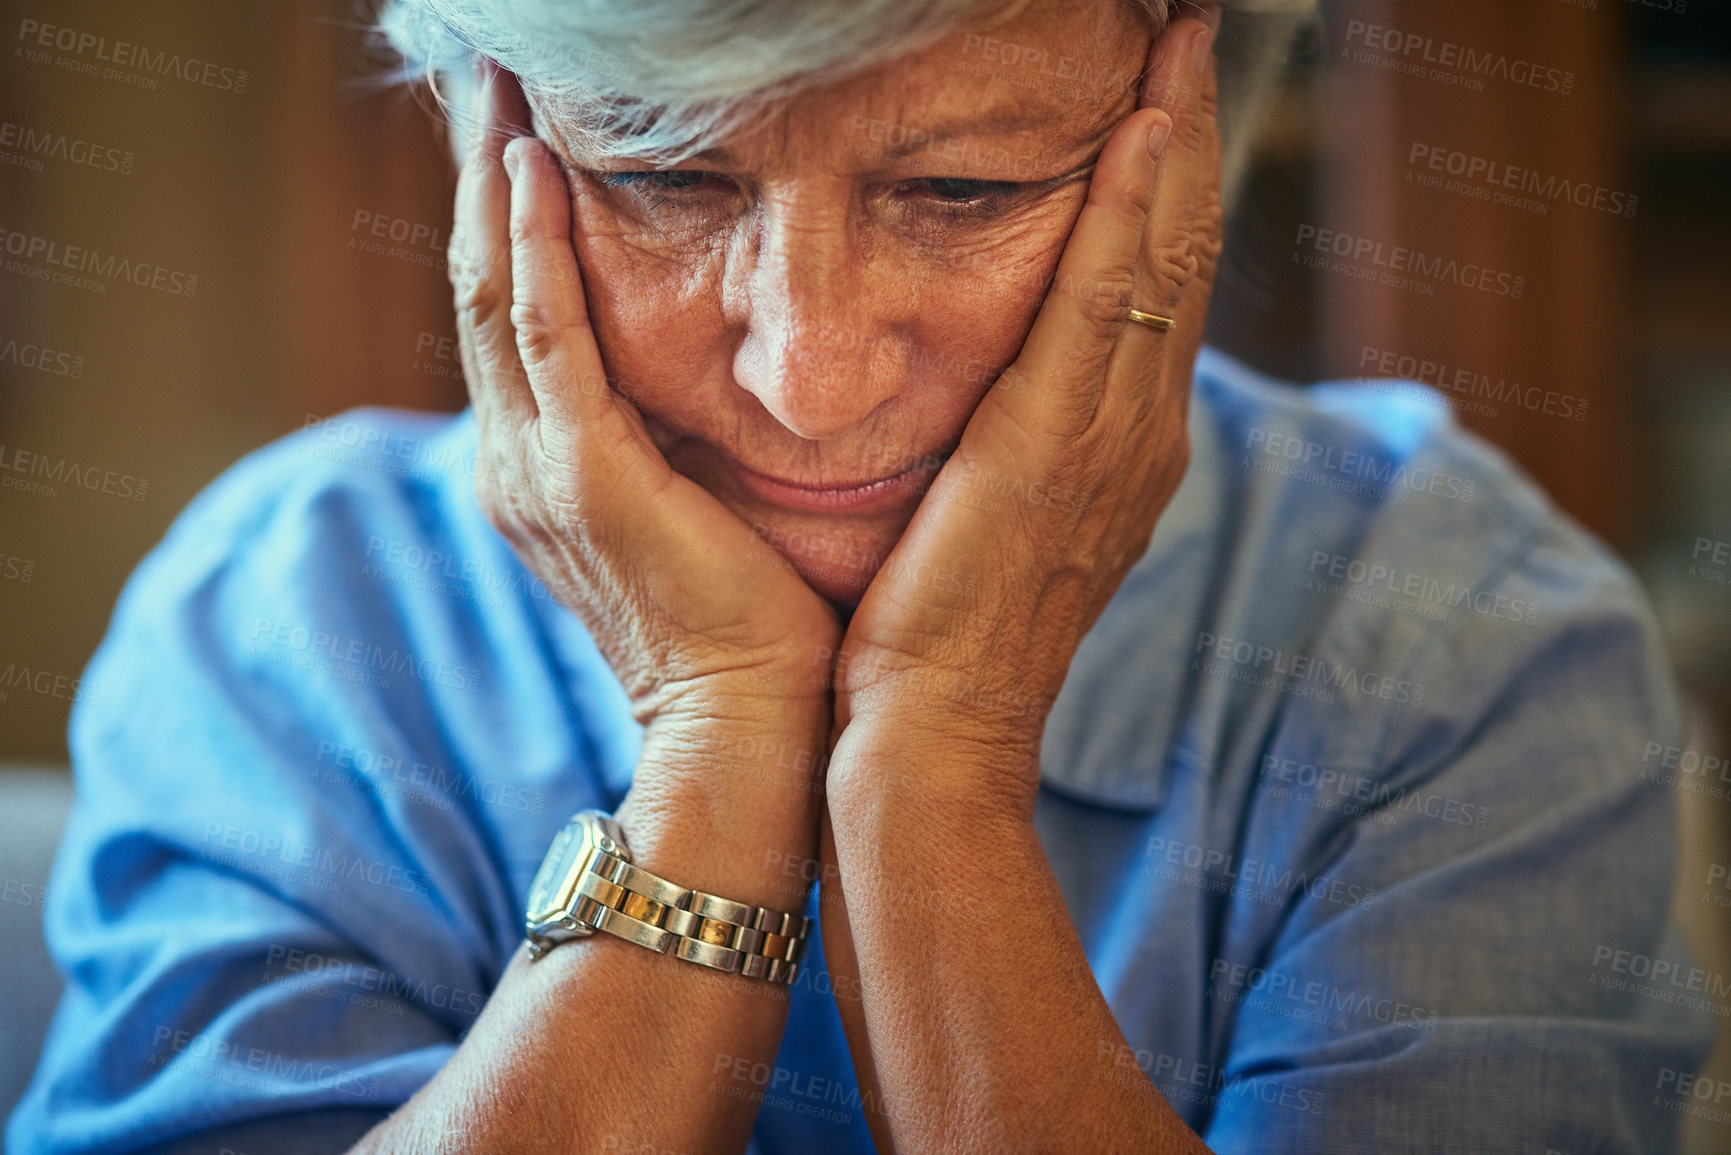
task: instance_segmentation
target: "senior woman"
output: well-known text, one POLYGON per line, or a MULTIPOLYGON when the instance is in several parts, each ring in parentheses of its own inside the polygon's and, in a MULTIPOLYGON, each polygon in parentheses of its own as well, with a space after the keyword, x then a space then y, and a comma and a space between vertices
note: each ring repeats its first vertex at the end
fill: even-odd
POLYGON ((1671 1141, 1666 1079, 1699 1063, 1708 1038, 1693 1016, 1615 982, 1615 958, 1668 958, 1669 801, 1640 775, 1642 750, 1673 743, 1676 706, 1630 578, 1487 450, 1425 410, 1345 387, 1292 392, 1199 348, 1221 226, 1215 32, 1234 126, 1249 116, 1286 18, 1119 3, 513 3, 400 0, 388 26, 438 68, 480 56, 450 260, 472 413, 453 420, 374 411, 324 422, 241 463, 192 506, 127 589, 73 728, 80 801, 51 889, 50 938, 70 985, 37 1079, 9 1134, 23 1151, 898 1151, 1638 1151, 1671 1141))

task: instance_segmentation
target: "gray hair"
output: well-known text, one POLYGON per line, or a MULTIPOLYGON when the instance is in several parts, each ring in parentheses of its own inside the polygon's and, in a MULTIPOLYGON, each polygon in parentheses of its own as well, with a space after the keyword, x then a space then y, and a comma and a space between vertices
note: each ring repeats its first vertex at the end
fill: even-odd
MULTIPOLYGON (((715 144, 802 88, 857 72, 925 47, 970 19, 1013 16, 1028 0, 385 0, 378 27, 404 62, 397 79, 427 78, 442 103, 438 77, 447 79, 447 115, 467 107, 473 60, 482 54, 518 76, 529 93, 573 114, 572 136, 595 156, 639 156, 674 164, 715 144)), ((1249 158, 1251 138, 1298 30, 1312 18, 1316 0, 1224 0, 1218 47, 1225 186, 1229 201, 1249 158)), ((1177 0, 1102 0, 1129 3, 1161 30, 1177 0)))

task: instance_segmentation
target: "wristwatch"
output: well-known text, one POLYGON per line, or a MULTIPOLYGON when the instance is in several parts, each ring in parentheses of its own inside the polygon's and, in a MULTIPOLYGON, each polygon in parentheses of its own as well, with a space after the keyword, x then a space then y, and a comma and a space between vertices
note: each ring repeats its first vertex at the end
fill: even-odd
POLYGON ((621 826, 605 812, 587 808, 576 813, 556 836, 530 887, 525 922, 531 959, 538 959, 555 945, 602 931, 653 950, 723 971, 790 985, 796 978, 812 924, 812 919, 681 888, 634 865, 621 826))

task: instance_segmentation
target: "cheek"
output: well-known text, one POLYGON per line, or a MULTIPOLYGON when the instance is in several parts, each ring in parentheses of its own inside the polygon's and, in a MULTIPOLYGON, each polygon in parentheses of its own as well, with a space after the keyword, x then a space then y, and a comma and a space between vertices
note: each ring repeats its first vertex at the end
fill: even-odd
POLYGON ((1043 299, 1079 207, 1079 196, 1074 207, 1068 201, 1047 206, 994 230, 983 230, 965 241, 940 246, 928 244, 918 247, 918 323, 911 355, 912 381, 944 399, 947 428, 955 439, 988 388, 1017 356, 1043 299))
POLYGON ((700 404, 703 390, 728 370, 727 344, 720 309, 720 287, 724 261, 713 246, 651 247, 634 238, 609 208, 581 195, 573 203, 574 246, 582 272, 590 314, 608 374, 639 405, 654 415, 675 416, 682 407, 700 404))

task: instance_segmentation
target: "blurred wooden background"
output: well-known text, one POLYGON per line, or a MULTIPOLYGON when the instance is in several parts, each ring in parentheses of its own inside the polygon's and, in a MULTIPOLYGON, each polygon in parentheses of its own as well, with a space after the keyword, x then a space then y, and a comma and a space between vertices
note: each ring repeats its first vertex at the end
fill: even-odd
MULTIPOLYGON (((1731 165, 1731 52, 1726 13, 1698 4, 1683 13, 1616 0, 1589 5, 1473 0, 1441 7, 1416 0, 1340 0, 1298 54, 1235 221, 1210 327, 1213 342, 1293 381, 1359 375, 1366 347, 1406 354, 1587 401, 1588 418, 1575 422, 1507 403, 1460 419, 1511 453, 1572 513, 1623 551, 1647 573, 1690 683, 1722 712, 1731 696, 1731 589, 1684 577, 1695 540, 1731 540, 1730 367, 1731 219, 1723 200, 1731 165), (1519 302, 1446 284, 1427 297, 1296 264, 1298 229, 1307 224, 1524 274, 1519 302), (1635 218, 1558 203, 1542 216, 1409 183, 1415 141, 1641 196, 1635 218), (1567 96, 1492 79, 1480 93, 1354 61, 1355 20, 1573 72, 1567 96)), ((8 29, 29 19, 201 57, 249 73, 241 94, 167 78, 149 92, 7 54, 0 71, 4 120, 112 145, 135 155, 127 175, 49 160, 42 171, 0 163, 0 225, 198 273, 192 301, 121 284, 104 296, 0 275, 6 337, 72 351, 86 360, 76 381, 0 361, 0 438, 9 446, 96 463, 150 480, 142 503, 73 490, 50 499, 0 490, 1 554, 35 562, 30 583, 0 581, 0 660, 76 676, 99 638, 123 578, 192 495, 241 453, 318 415, 366 402, 450 409, 462 404, 442 261, 453 178, 440 131, 410 93, 360 84, 387 66, 361 46, 366 7, 351 0, 187 0, 145 8, 115 0, 1 1, 8 29), (367 252, 375 226, 404 239, 367 252)), ((0 756, 62 759, 66 701, 14 690, 0 705, 0 756)))
MULTIPOLYGON (((1212 342, 1290 381, 1380 374, 1364 350, 1385 350, 1586 403, 1583 421, 1507 402, 1461 412, 1461 420, 1516 458, 1567 510, 1622 551, 1643 574, 1694 702, 1699 747, 1725 753, 1731 724, 1731 586, 1699 574, 1699 544, 1731 541, 1731 4, 1694 0, 1324 0, 1324 19, 1301 47, 1263 135, 1251 182, 1233 220, 1209 330, 1212 342), (1427 296, 1304 265, 1306 226, 1524 275, 1519 301, 1444 283, 1427 296), (1634 217, 1558 202, 1541 215, 1409 181, 1417 146, 1438 147, 1641 198, 1634 217), (1370 24, 1574 74, 1567 95, 1492 78, 1480 92, 1356 56, 1370 24)), ((462 405, 442 259, 453 179, 441 131, 409 92, 366 85, 387 63, 362 49, 367 7, 352 0, 179 0, 145 6, 120 0, 0 0, 13 51, 0 56, 0 228, 197 274, 192 300, 119 283, 102 295, 0 271, 0 445, 148 480, 141 502, 64 486, 54 498, 0 488, 0 667, 76 678, 100 638, 124 578, 191 497, 241 454, 318 416, 366 403, 449 409, 462 405), (35 59, 21 50, 31 21, 206 60, 247 79, 243 91, 166 77, 145 89, 35 59), (51 157, 36 165, 16 144, 22 131, 96 144, 128 160, 123 172, 51 157), (17 350, 48 346, 80 366, 78 375, 25 365, 17 350)), ((66 696, 0 688, 0 759, 65 763, 66 696)), ((1731 807, 1682 796, 1689 861, 1725 861, 1731 807)), ((1677 902, 1715 973, 1731 973, 1731 933, 1682 887, 1677 902)), ((1731 1130, 1696 1127, 1692 1151, 1731 1150, 1731 1130)))

